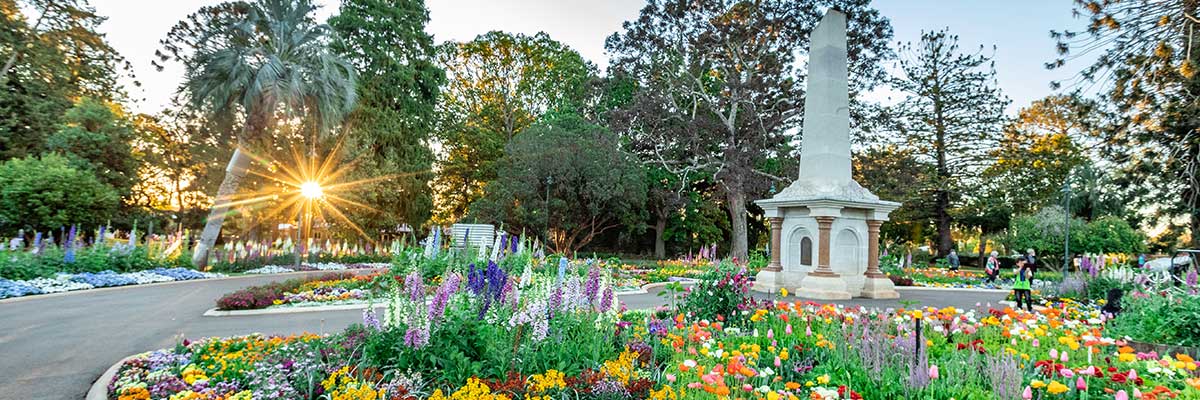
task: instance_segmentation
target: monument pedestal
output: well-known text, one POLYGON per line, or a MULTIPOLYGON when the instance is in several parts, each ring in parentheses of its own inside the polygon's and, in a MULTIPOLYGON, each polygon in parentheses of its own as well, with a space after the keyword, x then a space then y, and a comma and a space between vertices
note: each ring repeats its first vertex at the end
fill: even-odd
POLYGON ((877 277, 866 277, 861 294, 862 297, 876 299, 895 299, 901 297, 895 289, 894 283, 889 279, 885 277, 881 278, 877 277))
POLYGON ((810 274, 801 281, 800 286, 796 291, 796 296, 806 298, 825 300, 850 300, 852 297, 848 290, 847 284, 844 279, 836 275, 830 276, 810 274))
POLYGON ((775 271, 764 269, 756 274, 755 282, 751 290, 763 293, 778 293, 781 288, 790 291, 794 291, 799 284, 798 274, 794 272, 790 274, 780 271, 775 271))

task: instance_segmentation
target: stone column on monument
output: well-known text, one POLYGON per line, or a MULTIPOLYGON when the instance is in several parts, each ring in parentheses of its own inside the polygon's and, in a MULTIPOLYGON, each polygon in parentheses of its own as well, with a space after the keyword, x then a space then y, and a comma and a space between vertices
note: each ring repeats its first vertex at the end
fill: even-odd
POLYGON ((783 217, 774 217, 769 218, 771 235, 770 240, 770 246, 771 258, 769 264, 763 269, 777 272, 782 271, 781 258, 781 234, 783 221, 783 217))
POLYGON ((817 269, 809 275, 813 276, 840 277, 837 273, 833 272, 830 266, 830 253, 831 227, 835 217, 821 216, 816 218, 818 225, 818 243, 819 247, 818 252, 818 262, 817 269))
POLYGON ((797 296, 802 297, 827 300, 846 300, 851 298, 846 281, 830 267, 831 230, 835 217, 828 215, 818 215, 814 217, 818 224, 818 256, 817 269, 807 275, 801 282, 800 286, 796 291, 797 296))
POLYGON ((894 283, 879 268, 879 237, 880 227, 883 221, 876 219, 867 219, 868 235, 868 263, 867 270, 865 274, 864 286, 861 294, 863 297, 879 299, 888 299, 899 298, 899 294, 895 289, 894 283))

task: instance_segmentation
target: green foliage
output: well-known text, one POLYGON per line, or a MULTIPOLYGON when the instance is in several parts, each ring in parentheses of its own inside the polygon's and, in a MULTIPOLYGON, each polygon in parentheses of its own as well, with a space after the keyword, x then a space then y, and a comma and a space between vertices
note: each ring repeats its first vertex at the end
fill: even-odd
POLYGON ((623 151, 616 135, 573 114, 561 114, 545 118, 516 137, 506 150, 506 156, 499 164, 499 176, 487 185, 487 195, 472 207, 473 213, 484 221, 503 222, 508 229, 535 232, 544 231, 549 216, 550 242, 555 252, 574 253, 601 233, 615 228, 636 226, 645 219, 642 213, 645 200, 645 183, 632 155, 623 151))
POLYGON ((750 279, 750 273, 728 261, 723 261, 714 268, 708 271, 698 279, 697 284, 689 289, 680 308, 684 312, 694 318, 712 321, 723 320, 735 325, 748 321, 749 316, 744 314, 743 310, 753 309, 755 301, 750 294, 750 290, 753 283, 750 279))
POLYGON ((430 182, 433 178, 434 154, 427 144, 436 119, 434 109, 441 85, 445 83, 444 71, 433 63, 434 49, 432 37, 424 31, 429 18, 423 1, 346 0, 341 3, 339 13, 328 21, 337 35, 333 48, 358 70, 358 104, 346 119, 348 130, 344 150, 346 159, 356 163, 348 179, 368 179, 386 176, 390 179, 371 182, 355 189, 355 198, 373 207, 348 209, 348 216, 367 232, 390 231, 400 224, 408 224, 419 229, 431 215, 433 204, 430 182))
POLYGON ((9 160, 0 165, 0 228, 11 233, 23 228, 32 231, 47 231, 74 224, 89 226, 101 225, 116 209, 119 199, 117 195, 111 188, 97 180, 91 173, 72 168, 66 158, 48 153, 40 158, 31 157, 9 160))
POLYGON ((443 44, 438 51, 439 64, 446 70, 449 80, 445 86, 438 105, 439 121, 438 133, 447 156, 438 164, 439 173, 433 185, 438 194, 436 217, 438 223, 454 223, 467 214, 471 205, 485 194, 483 187, 500 176, 497 161, 503 157, 507 145, 522 131, 551 111, 579 112, 587 94, 587 82, 596 74, 596 67, 574 50, 542 33, 531 36, 494 31, 481 35, 471 42, 443 44))
POLYGON ((107 247, 90 246, 77 249, 75 263, 65 263, 63 248, 47 247, 40 255, 25 251, 4 252, 0 258, 0 278, 15 280, 27 280, 37 278, 50 278, 59 273, 99 272, 109 270, 120 273, 140 271, 159 268, 189 267, 186 257, 170 258, 162 258, 151 256, 142 245, 130 251, 115 251, 107 247))
POLYGON ((138 158, 134 154, 130 144, 134 137, 133 125, 120 105, 88 97, 81 99, 64 116, 64 125, 47 139, 46 147, 50 151, 58 153, 68 159, 75 168, 93 174, 99 181, 110 186, 122 197, 127 195, 137 179, 138 158))
MULTIPOLYGON (((1099 218, 1089 223, 1074 217, 1070 219, 1070 249, 1073 254, 1084 253, 1116 253, 1133 254, 1145 251, 1145 237, 1121 218, 1111 216, 1099 218)), ((1065 216, 1062 207, 1047 207, 1033 215, 1014 218, 1007 233, 1001 240, 1008 249, 1037 249, 1043 257, 1056 258, 1061 264, 1066 230, 1065 216)))
POLYGON ((60 128, 63 114, 77 98, 88 97, 111 100, 123 97, 116 78, 129 67, 97 30, 105 18, 98 15, 88 1, 29 1, 22 4, 15 0, 0 0, 0 65, 11 63, 7 70, 0 71, 0 159, 18 158, 39 154, 44 148, 46 138, 60 128))
POLYGON ((1116 337, 1128 336, 1137 342, 1180 346, 1200 347, 1200 308, 1200 296, 1185 294, 1161 295, 1154 293, 1149 294, 1139 293, 1127 293, 1122 300, 1123 311, 1106 326, 1106 333, 1116 337))

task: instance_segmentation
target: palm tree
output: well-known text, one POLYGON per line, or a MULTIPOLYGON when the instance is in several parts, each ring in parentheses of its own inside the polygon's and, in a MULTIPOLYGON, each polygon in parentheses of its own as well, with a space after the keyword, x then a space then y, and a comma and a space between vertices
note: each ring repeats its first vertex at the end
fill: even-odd
POLYGON ((230 2, 203 8, 174 27, 164 44, 168 54, 159 53, 164 61, 173 57, 185 64, 185 78, 179 90, 190 106, 217 120, 242 119, 241 131, 236 134, 237 148, 232 155, 192 260, 196 267, 206 266, 208 253, 215 243, 233 197, 246 174, 250 159, 244 152, 249 144, 271 136, 277 116, 301 117, 325 130, 337 124, 352 108, 355 101, 355 72, 350 63, 336 55, 328 48, 334 32, 326 25, 317 23, 312 15, 316 8, 310 0, 257 0, 253 2, 230 2))

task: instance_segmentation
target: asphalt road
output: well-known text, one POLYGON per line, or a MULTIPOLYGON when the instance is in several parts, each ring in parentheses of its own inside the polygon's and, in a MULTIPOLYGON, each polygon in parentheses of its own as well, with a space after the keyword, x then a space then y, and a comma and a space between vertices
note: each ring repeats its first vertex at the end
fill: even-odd
MULTIPOLYGON (((361 320, 361 311, 355 310, 230 317, 203 317, 202 313, 212 307, 216 298, 235 289, 294 277, 299 274, 281 275, 147 285, 4 300, 0 302, 0 399, 81 399, 96 379, 111 365, 128 355, 173 346, 180 337, 195 339, 200 337, 242 335, 257 332, 267 334, 323 333, 334 332, 361 320)), ((922 306, 973 308, 977 302, 998 302, 1005 294, 956 291, 901 290, 903 299, 915 301, 922 306)), ((619 296, 630 309, 650 308, 664 303, 666 299, 655 295, 656 289, 649 294, 619 296)), ((857 299, 837 303, 883 307, 899 307, 899 301, 857 299)))

